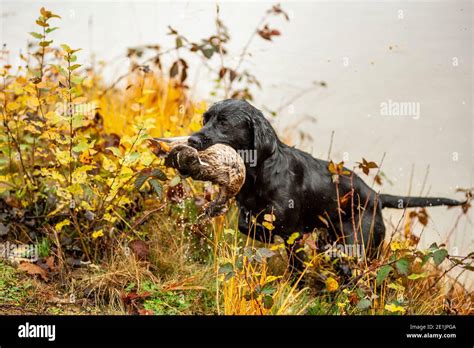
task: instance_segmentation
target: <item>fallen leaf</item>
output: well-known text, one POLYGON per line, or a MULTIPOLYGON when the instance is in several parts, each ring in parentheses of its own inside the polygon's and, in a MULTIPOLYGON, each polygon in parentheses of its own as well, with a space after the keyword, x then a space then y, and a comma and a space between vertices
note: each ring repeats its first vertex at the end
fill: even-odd
POLYGON ((19 270, 24 271, 31 275, 40 275, 41 278, 46 281, 48 280, 47 273, 45 270, 38 266, 34 264, 27 262, 23 262, 25 263, 21 263, 18 267, 19 270))

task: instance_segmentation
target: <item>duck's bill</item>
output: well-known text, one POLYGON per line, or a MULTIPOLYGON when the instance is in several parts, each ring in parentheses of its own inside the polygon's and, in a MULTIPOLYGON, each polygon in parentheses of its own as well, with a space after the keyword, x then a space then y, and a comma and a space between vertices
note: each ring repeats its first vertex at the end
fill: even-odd
POLYGON ((162 142, 169 143, 177 141, 182 142, 187 142, 190 136, 180 136, 176 137, 160 138, 153 138, 151 139, 157 142, 162 142))
POLYGON ((173 143, 174 142, 183 143, 187 143, 189 136, 180 136, 180 137, 158 138, 152 138, 148 139, 149 142, 151 146, 152 151, 156 156, 161 157, 165 157, 168 152, 170 152, 171 148, 169 144, 173 143))

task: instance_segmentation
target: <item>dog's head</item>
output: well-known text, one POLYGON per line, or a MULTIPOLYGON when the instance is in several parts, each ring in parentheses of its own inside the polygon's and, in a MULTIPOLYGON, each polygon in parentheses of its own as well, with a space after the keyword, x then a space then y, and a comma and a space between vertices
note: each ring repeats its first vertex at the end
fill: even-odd
POLYGON ((255 150, 258 162, 263 160, 276 150, 279 140, 273 128, 260 111, 244 100, 228 99, 216 103, 209 108, 203 115, 203 128, 199 131, 193 134, 188 140, 188 144, 198 150, 203 150, 215 144, 220 143, 228 145, 238 151, 244 151, 255 150))

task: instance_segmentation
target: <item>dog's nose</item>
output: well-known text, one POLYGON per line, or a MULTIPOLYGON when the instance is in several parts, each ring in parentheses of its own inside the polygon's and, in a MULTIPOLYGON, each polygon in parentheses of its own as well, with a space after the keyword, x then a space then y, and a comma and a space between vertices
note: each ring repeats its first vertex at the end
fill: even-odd
POLYGON ((195 136, 190 136, 188 140, 188 145, 198 150, 202 148, 202 142, 199 137, 195 136))

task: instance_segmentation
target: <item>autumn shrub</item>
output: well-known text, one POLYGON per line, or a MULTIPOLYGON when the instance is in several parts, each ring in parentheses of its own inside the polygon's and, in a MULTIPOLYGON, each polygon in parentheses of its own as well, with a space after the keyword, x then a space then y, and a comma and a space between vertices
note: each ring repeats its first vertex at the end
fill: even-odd
POLYGON ((28 55, 22 57, 26 65, 14 72, 11 66, 5 65, 0 72, 3 82, 0 95, 2 120, 0 144, 3 155, 0 164, 0 193, 3 203, 11 214, 8 218, 9 233, 26 242, 46 235, 55 245, 60 260, 65 261, 65 248, 78 248, 83 252, 86 260, 97 260, 119 231, 131 227, 128 221, 141 209, 146 198, 161 198, 163 189, 160 182, 167 178, 164 168, 160 167, 146 140, 151 136, 164 136, 181 132, 188 133, 199 127, 199 117, 205 105, 201 103, 195 104, 188 100, 183 86, 175 81, 144 67, 132 70, 127 76, 127 86, 107 91, 98 75, 79 64, 81 51, 63 44, 55 48, 50 37, 57 28, 52 25, 60 20, 59 16, 43 8, 37 21, 38 31, 30 33, 35 40, 28 55), (141 175, 140 188, 135 180, 141 175))

